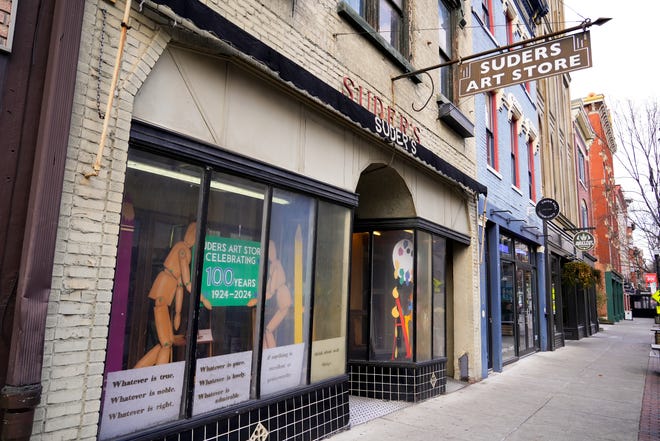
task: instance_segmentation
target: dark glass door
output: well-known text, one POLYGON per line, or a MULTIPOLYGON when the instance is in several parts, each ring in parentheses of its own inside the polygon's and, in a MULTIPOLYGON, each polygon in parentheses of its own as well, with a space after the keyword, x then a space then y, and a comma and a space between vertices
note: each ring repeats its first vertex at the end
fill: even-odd
POLYGON ((532 269, 517 269, 517 276, 517 316, 518 338, 518 354, 523 355, 532 352, 536 349, 537 336, 535 322, 536 300, 535 275, 532 269))
POLYGON ((503 261, 501 265, 501 310, 502 324, 501 328, 502 340, 502 361, 505 362, 516 357, 516 322, 515 305, 517 301, 514 299, 515 287, 514 263, 503 261))

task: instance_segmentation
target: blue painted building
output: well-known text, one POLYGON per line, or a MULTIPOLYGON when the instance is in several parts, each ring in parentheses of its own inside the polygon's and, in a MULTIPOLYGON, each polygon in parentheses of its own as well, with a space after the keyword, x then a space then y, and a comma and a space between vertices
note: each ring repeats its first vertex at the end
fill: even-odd
MULTIPOLYGON (((486 378, 489 370, 500 371, 505 364, 515 361, 520 357, 547 348, 547 341, 545 280, 544 225, 536 214, 535 207, 541 196, 538 114, 536 104, 536 83, 530 82, 492 90, 475 95, 475 142, 479 181, 488 187, 488 196, 479 198, 481 246, 480 255, 482 318, 482 375, 486 378)), ((535 36, 534 20, 547 12, 542 2, 483 0, 472 5, 473 37, 473 54, 512 44, 535 36)))

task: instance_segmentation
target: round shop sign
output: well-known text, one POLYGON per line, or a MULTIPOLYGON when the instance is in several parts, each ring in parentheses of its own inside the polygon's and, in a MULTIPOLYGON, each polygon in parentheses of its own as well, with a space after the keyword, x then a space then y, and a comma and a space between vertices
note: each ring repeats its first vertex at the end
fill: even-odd
POLYGON ((537 202, 536 207, 536 213, 538 217, 544 220, 551 220, 555 218, 559 213, 559 205, 557 201, 553 199, 549 198, 543 198, 537 202))
POLYGON ((577 249, 583 251, 588 251, 594 248, 595 244, 595 238, 591 233, 584 231, 579 232, 574 236, 573 241, 574 244, 577 249))

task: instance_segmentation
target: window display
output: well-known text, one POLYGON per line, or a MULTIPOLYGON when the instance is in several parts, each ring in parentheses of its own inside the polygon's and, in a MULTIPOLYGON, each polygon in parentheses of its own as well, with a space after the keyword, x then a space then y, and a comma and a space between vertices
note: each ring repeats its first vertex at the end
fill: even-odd
POLYGON ((431 360, 432 356, 432 316, 431 318, 433 297, 432 292, 433 279, 432 276, 432 236, 425 232, 417 231, 417 282, 416 287, 417 291, 416 332, 417 361, 426 361, 431 360))
POLYGON ((210 187, 200 287, 202 299, 207 298, 211 307, 199 310, 197 345, 197 357, 193 404, 193 416, 246 401, 250 398, 250 391, 256 320, 255 314, 259 287, 259 270, 261 263, 261 231, 266 191, 266 186, 220 173, 213 173, 210 187))
POLYGON ((433 238, 432 262, 433 318, 433 358, 446 357, 446 285, 447 263, 449 260, 447 257, 447 240, 441 237, 435 236, 433 238))
POLYGON ((122 217, 132 217, 133 229, 122 229, 120 233, 118 258, 124 259, 117 264, 110 328, 114 331, 109 334, 107 358, 107 376, 104 391, 103 412, 99 437, 104 439, 128 433, 179 418, 184 387, 185 355, 189 342, 190 328, 188 318, 190 298, 194 281, 191 276, 192 247, 195 241, 197 205, 202 173, 202 169, 143 153, 136 152, 129 157, 122 217), (168 198, 153 197, 160 194, 168 198))
POLYGON ((315 200, 304 196, 275 189, 273 198, 284 202, 272 205, 270 224, 270 239, 268 249, 267 277, 264 300, 263 353, 261 375, 261 394, 269 394, 306 383, 307 352, 309 341, 311 278, 315 216, 315 200))
POLYGON ((368 360, 369 320, 369 308, 371 296, 371 270, 370 233, 364 232, 362 233, 353 233, 352 238, 350 293, 349 302, 350 306, 349 329, 349 355, 350 359, 368 360))
POLYGON ((411 331, 411 323, 413 316, 414 261, 413 238, 413 231, 382 231, 373 233, 373 275, 371 319, 371 357, 375 360, 411 360, 414 349, 411 331))
POLYGON ((350 238, 351 214, 350 209, 319 201, 318 214, 318 225, 314 285, 314 309, 312 335, 311 381, 318 381, 345 373, 346 355, 346 315, 348 278, 349 250, 345 245, 350 238))
POLYGON ((351 275, 349 345, 351 360, 392 361, 403 361, 418 362, 446 356, 446 264, 446 239, 421 230, 374 230, 369 233, 353 233, 352 268, 351 275))
POLYGON ((126 177, 108 343, 99 439, 108 439, 213 411, 345 373, 345 347, 350 209, 257 182, 145 152, 130 149, 126 177), (307 365, 313 351, 319 352, 312 363, 312 375, 307 365), (314 259, 318 259, 317 275, 313 278, 314 259), (313 292, 318 291, 318 304, 312 303, 313 292), (318 322, 312 324, 312 311, 318 322))

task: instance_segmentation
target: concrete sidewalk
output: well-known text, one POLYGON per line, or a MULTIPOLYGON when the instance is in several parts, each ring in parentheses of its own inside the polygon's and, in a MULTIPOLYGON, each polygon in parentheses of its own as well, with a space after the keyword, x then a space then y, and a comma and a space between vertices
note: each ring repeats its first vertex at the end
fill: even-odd
POLYGON ((491 373, 487 379, 433 399, 392 412, 333 436, 330 441, 364 440, 385 441, 390 440, 405 441, 454 440, 474 441, 515 440, 578 441, 627 440, 658 439, 653 434, 647 439, 640 429, 640 415, 645 425, 642 403, 653 407, 650 427, 658 428, 658 402, 657 379, 660 374, 656 370, 659 365, 651 355, 653 319, 636 319, 603 326, 597 335, 577 341, 568 341, 565 347, 552 352, 539 352, 508 366, 500 373, 491 373), (647 371, 652 382, 647 386, 647 371))

